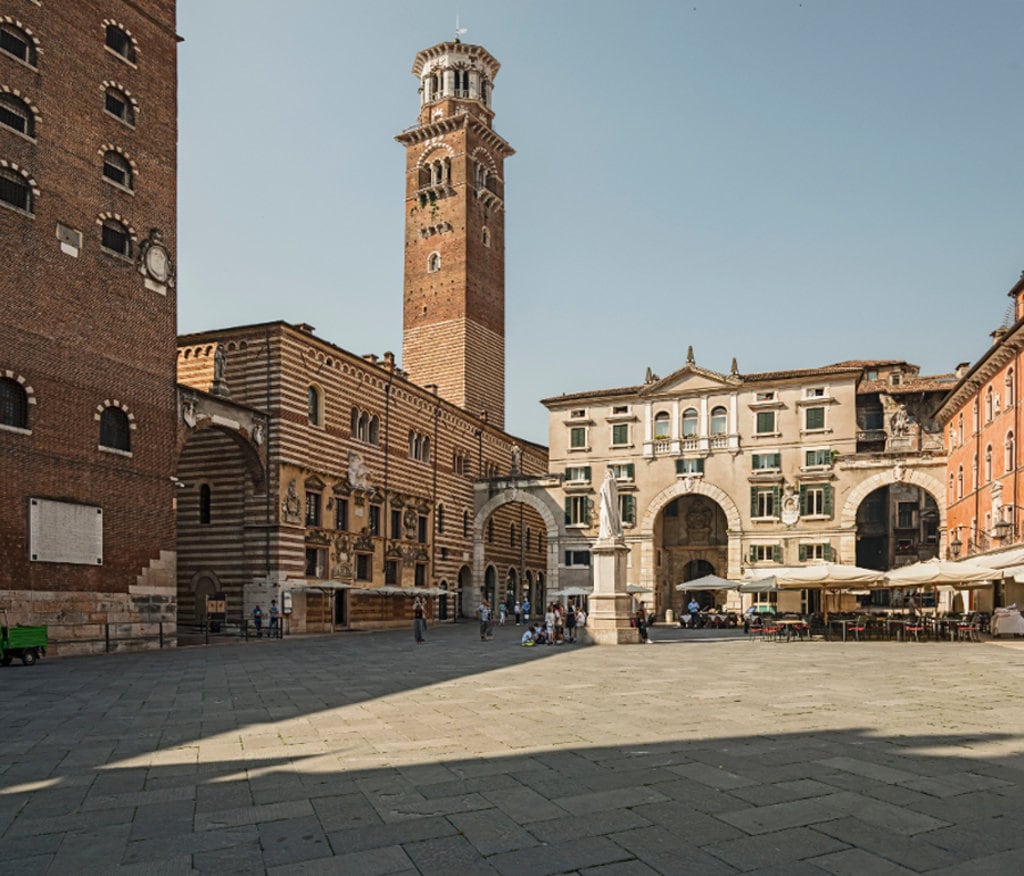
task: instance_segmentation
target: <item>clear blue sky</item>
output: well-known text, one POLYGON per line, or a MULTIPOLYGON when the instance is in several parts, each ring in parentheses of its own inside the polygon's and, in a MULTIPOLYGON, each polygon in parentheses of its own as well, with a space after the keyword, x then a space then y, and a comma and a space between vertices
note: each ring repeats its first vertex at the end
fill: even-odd
POLYGON ((416 51, 453 37, 456 13, 469 31, 462 40, 483 45, 503 64, 494 89, 495 128, 518 152, 506 164, 506 267, 507 429, 546 444, 548 418, 540 397, 640 383, 647 365, 663 376, 683 364, 691 343, 699 365, 726 372, 734 355, 742 372, 810 367, 850 358, 899 358, 938 374, 979 356, 1006 314, 1007 293, 1024 267, 1024 111, 1024 1, 1005 0, 731 0, 672 2, 625 0, 460 0, 450 6, 411 0, 179 0, 179 306, 182 332, 276 319, 311 322, 319 335, 355 353, 401 351, 404 155, 393 137, 417 118, 417 83, 410 71, 416 51))

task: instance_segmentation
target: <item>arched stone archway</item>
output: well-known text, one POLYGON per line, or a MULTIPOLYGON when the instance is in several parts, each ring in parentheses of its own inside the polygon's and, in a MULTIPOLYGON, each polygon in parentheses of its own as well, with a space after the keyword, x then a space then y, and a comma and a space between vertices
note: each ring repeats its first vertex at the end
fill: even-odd
POLYGON ((940 517, 939 532, 945 531, 946 523, 945 488, 943 482, 928 474, 911 469, 895 468, 887 469, 869 477, 856 486, 850 493, 845 502, 840 517, 841 528, 851 530, 855 528, 858 508, 865 498, 877 489, 899 483, 917 487, 930 494, 938 506, 940 517))
POLYGON ((725 515, 728 532, 728 568, 719 570, 718 575, 738 574, 740 566, 740 534, 742 526, 739 510, 729 495, 715 485, 696 478, 685 478, 664 489, 651 500, 640 523, 640 585, 656 591, 655 568, 655 546, 654 541, 655 525, 664 508, 680 497, 693 496, 704 496, 715 502, 725 515))

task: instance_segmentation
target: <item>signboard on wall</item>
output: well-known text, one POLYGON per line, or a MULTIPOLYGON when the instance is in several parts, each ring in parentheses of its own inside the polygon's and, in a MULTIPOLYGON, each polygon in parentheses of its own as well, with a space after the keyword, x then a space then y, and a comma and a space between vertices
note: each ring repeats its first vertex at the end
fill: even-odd
POLYGON ((101 507, 37 498, 29 499, 29 551, 31 561, 91 565, 103 565, 103 513, 101 507))

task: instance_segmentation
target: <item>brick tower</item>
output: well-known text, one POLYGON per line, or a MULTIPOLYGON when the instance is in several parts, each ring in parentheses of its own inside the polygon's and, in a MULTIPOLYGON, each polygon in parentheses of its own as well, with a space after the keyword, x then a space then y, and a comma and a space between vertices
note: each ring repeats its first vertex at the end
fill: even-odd
POLYGON ((9 610, 11 623, 48 624, 56 652, 103 650, 108 633, 115 647, 156 646, 159 621, 174 640, 176 407, 175 400, 176 294, 174 276, 176 237, 177 45, 175 0, 79 0, 61 3, 0 2, 0 368, 0 608, 9 610))
POLYGON ((504 304, 504 224, 503 161, 515 151, 492 128, 491 90, 500 65, 484 48, 455 41, 438 44, 417 54, 412 72, 420 81, 421 106, 417 125, 395 138, 407 149, 403 348, 402 366, 419 385, 437 384, 440 395, 476 416, 486 411, 489 422, 503 429, 505 404, 504 304))

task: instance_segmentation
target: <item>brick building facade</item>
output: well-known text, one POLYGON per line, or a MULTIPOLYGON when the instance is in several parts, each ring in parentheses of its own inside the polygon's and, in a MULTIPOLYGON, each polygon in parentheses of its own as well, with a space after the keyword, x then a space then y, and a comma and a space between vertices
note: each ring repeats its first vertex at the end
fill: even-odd
POLYGON ((173 266, 176 225, 176 37, 174 0, 79 0, 73 3, 0 2, 0 232, 4 264, 0 285, 0 523, 0 605, 10 611, 12 622, 48 624, 57 652, 101 648, 108 629, 113 639, 143 641, 164 620, 166 636, 173 638, 175 557, 173 500, 176 303, 173 266))

